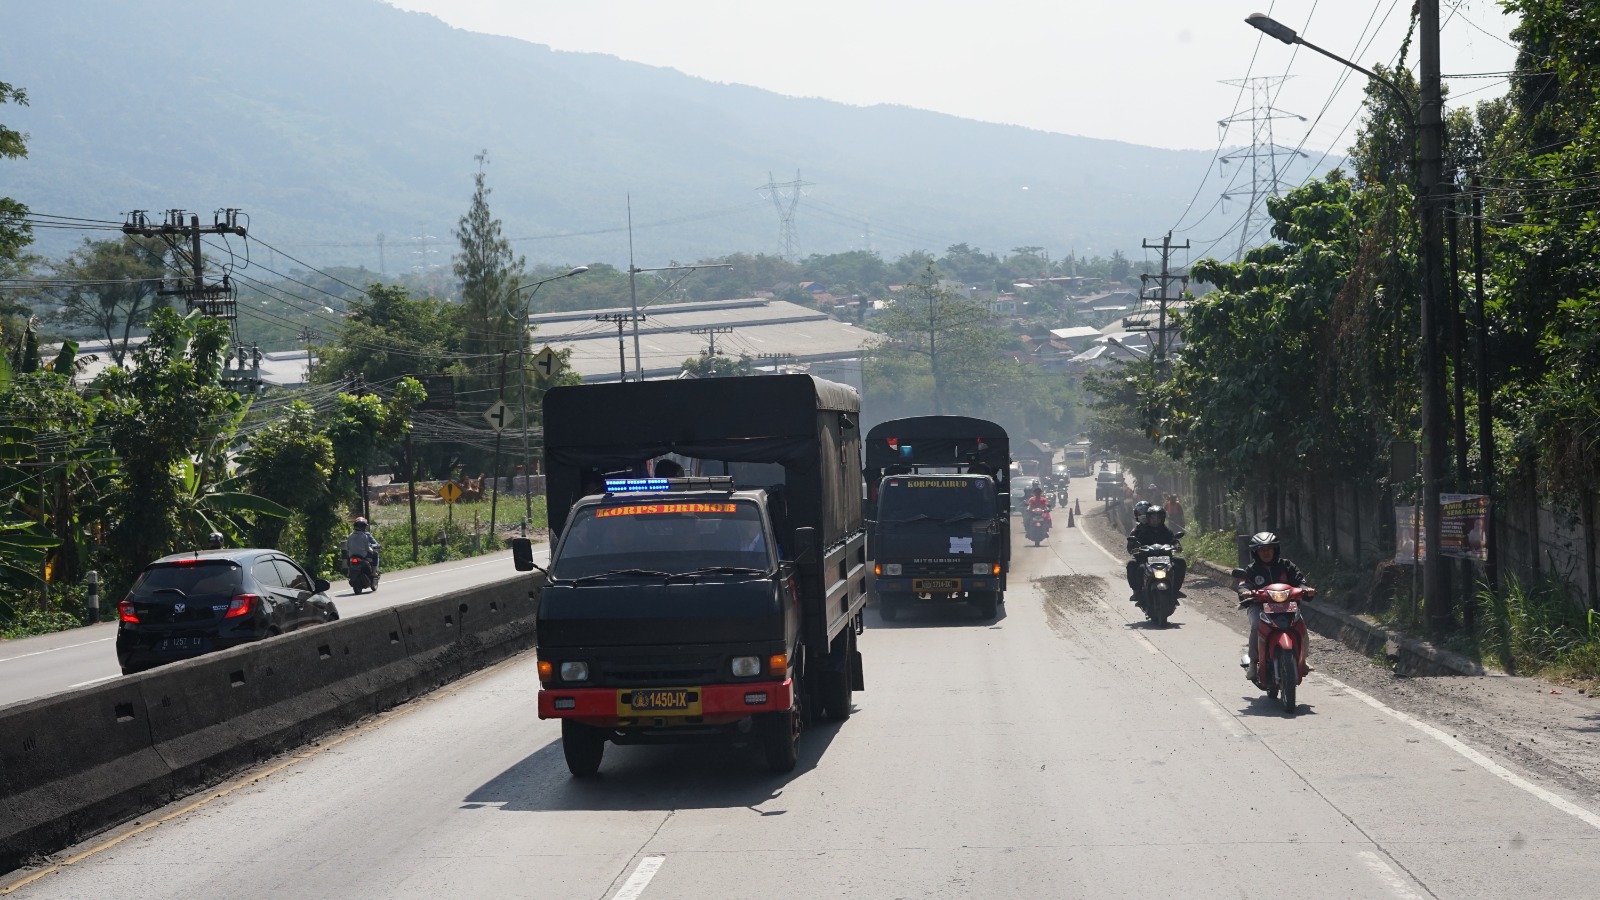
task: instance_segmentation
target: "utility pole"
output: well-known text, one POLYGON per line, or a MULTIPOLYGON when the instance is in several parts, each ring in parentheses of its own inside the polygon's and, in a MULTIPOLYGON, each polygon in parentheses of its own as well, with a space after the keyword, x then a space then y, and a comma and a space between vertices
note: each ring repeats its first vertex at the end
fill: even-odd
POLYGON ((1453 599, 1448 592, 1448 570, 1441 551, 1440 475, 1446 456, 1446 407, 1444 386, 1440 313, 1444 298, 1443 243, 1441 216, 1441 186, 1443 142, 1439 0, 1418 0, 1420 107, 1418 111, 1421 236, 1420 253, 1423 271, 1423 288, 1421 300, 1422 368, 1423 493, 1425 542, 1423 593, 1429 630, 1437 635, 1449 629, 1453 622, 1453 599))
POLYGON ((707 357, 717 357, 716 340, 716 334, 730 334, 735 330, 730 326, 708 326, 700 328, 691 328, 688 333, 708 336, 709 346, 707 357))
POLYGON ((1495 444, 1493 434, 1492 397, 1490 390, 1488 330, 1484 294, 1484 258, 1481 223, 1483 215, 1480 175, 1474 174, 1472 178, 1472 218, 1475 274, 1475 295, 1477 342, 1476 353, 1477 367, 1478 434, 1483 493, 1490 498, 1485 533, 1486 548, 1485 579, 1491 590, 1498 591, 1498 545, 1495 520, 1498 514, 1494 499, 1495 444))
MULTIPOLYGON (((593 317, 597 321, 611 322, 616 325, 618 334, 619 366, 619 381, 627 381, 627 370, 625 350, 624 329, 625 323, 642 321, 646 318, 643 314, 613 313, 611 314, 598 314, 593 317)), ((637 335, 637 326, 635 330, 637 335)))
MULTIPOLYGON (((503 429, 496 430, 492 469, 491 496, 491 516, 489 532, 492 545, 496 532, 496 521, 498 493, 498 485, 501 439, 503 429)), ((508 350, 501 350, 499 381, 497 399, 503 402, 508 350)))
POLYGON ((770 362, 773 368, 773 374, 778 374, 779 366, 785 363, 796 363, 798 359, 795 354, 789 353, 762 353, 758 355, 759 359, 770 362))
POLYGON ((376 235, 379 254, 379 275, 386 275, 385 245, 386 236, 383 232, 376 235))
POLYGON ((418 562, 419 550, 418 528, 415 490, 416 470, 413 448, 413 436, 409 426, 405 436, 405 460, 407 471, 409 512, 410 516, 410 532, 413 555, 413 562, 418 562))
POLYGON ((221 319, 229 323, 235 347, 240 344, 237 323, 237 304, 230 281, 226 276, 216 285, 206 285, 200 237, 205 234, 234 234, 247 237, 247 229, 238 223, 239 209, 217 210, 212 226, 201 228, 198 216, 179 209, 168 209, 165 223, 158 225, 150 223, 144 210, 136 210, 128 214, 120 230, 125 234, 161 238, 179 261, 187 263, 191 271, 187 287, 180 282, 169 288, 164 281, 157 295, 183 297, 187 311, 200 310, 205 316, 221 319))
MULTIPOLYGON (((1168 303, 1175 298, 1170 295, 1169 286, 1174 281, 1181 282, 1186 291, 1189 276, 1172 274, 1170 264, 1173 251, 1191 248, 1188 239, 1181 245, 1173 244, 1170 230, 1158 244, 1146 240, 1142 242, 1142 249, 1159 249, 1161 256, 1161 274, 1153 276, 1147 273, 1140 273, 1141 283, 1147 283, 1152 279, 1158 281, 1160 293, 1157 298, 1159 311, 1153 350, 1159 373, 1165 373, 1168 360, 1169 345, 1167 323, 1168 303)), ((1135 324, 1130 322, 1129 331, 1151 331, 1147 320, 1135 324)))

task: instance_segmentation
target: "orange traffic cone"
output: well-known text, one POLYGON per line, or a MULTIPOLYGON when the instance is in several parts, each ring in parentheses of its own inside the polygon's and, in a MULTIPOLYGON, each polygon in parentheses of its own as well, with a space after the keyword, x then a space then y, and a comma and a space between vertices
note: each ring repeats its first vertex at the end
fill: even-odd
POLYGON ((1075 528, 1075 514, 1073 510, 1069 510, 1069 517, 1067 523, 1067 528, 1075 528))
POLYGON ((1074 499, 1074 511, 1077 515, 1081 515, 1081 501, 1074 499))

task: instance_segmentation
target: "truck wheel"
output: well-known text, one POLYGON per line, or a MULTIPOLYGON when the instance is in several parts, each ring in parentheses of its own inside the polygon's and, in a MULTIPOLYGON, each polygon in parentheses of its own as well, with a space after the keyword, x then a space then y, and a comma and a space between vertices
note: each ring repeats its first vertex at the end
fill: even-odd
POLYGON ((998 592, 975 592, 973 598, 982 618, 987 620, 996 618, 998 614, 998 592))
POLYGON ((834 721, 843 721, 849 718, 852 712, 852 683, 850 667, 851 655, 854 648, 854 627, 847 627, 831 644, 828 668, 822 674, 822 703, 824 707, 824 719, 834 721))
POLYGON ((570 720, 562 720, 562 749, 569 771, 576 777, 591 777, 597 773, 602 760, 605 747, 605 736, 600 730, 584 724, 570 720))
POLYGON ((884 621, 891 622, 895 621, 898 616, 898 610, 896 602, 887 594, 878 594, 878 608, 880 616, 884 621))
POLYGON ((768 770, 777 774, 792 772, 798 763, 798 746, 803 720, 803 711, 797 691, 794 707, 786 712, 761 714, 760 721, 763 749, 768 770))

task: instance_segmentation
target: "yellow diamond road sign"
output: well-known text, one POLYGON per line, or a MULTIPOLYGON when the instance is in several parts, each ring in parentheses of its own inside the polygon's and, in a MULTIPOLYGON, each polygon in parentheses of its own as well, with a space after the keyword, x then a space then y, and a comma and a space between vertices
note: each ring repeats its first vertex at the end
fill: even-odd
POLYGON ((547 345, 536 354, 533 360, 533 365, 536 371, 547 378, 557 376, 563 371, 564 367, 561 357, 547 345))
POLYGON ((448 481, 442 484, 438 490, 439 496, 446 502, 452 504, 458 500, 462 493, 462 489, 454 482, 448 481))

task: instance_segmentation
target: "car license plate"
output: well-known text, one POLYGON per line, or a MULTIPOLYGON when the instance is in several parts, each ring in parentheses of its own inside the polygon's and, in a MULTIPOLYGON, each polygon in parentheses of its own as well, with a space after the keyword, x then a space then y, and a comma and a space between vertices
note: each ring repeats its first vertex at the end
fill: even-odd
POLYGON ((960 579, 913 579, 913 591, 950 591, 957 590, 960 585, 960 579))
POLYGON ((1273 603, 1271 602, 1263 604, 1263 612, 1270 614, 1293 613, 1298 611, 1298 605, 1296 601, 1290 601, 1281 603, 1273 603))
POLYGON ((207 640, 200 637, 177 637, 162 639, 157 646, 157 651, 194 651, 206 649, 207 640))
POLYGON ((664 688, 660 689, 640 689, 619 691, 618 701, 619 715, 660 714, 699 715, 701 707, 700 690, 687 688, 664 688))
POLYGON ((1148 556, 1146 559, 1147 562, 1153 564, 1170 564, 1171 560, 1171 556, 1148 556))

